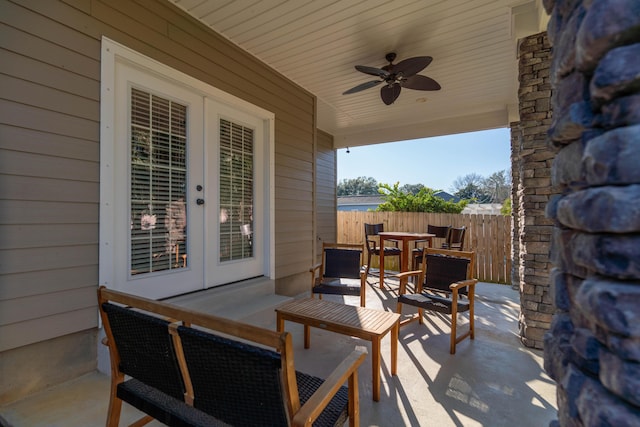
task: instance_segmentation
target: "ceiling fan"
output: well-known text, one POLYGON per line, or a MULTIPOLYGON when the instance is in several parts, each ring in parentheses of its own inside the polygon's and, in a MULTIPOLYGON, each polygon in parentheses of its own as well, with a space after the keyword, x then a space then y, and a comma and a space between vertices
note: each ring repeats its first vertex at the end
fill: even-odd
POLYGON ((380 68, 358 65, 355 66, 356 70, 366 74, 377 76, 381 80, 374 80, 360 84, 344 92, 343 95, 355 93, 385 83, 380 92, 383 102, 387 105, 393 104, 398 97, 402 87, 416 90, 433 91, 440 90, 441 86, 434 80, 428 77, 416 74, 429 65, 433 58, 428 56, 414 57, 403 60, 396 64, 392 64, 396 57, 396 53, 387 53, 385 57, 389 64, 380 68))

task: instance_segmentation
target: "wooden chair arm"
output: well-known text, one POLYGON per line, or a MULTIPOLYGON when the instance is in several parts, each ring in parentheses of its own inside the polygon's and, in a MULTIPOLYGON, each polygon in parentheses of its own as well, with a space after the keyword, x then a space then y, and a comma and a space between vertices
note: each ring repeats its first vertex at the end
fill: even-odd
POLYGON ((378 243, 374 240, 366 239, 366 243, 367 249, 369 252, 375 251, 377 244, 378 243))
POLYGON ((317 263, 309 269, 309 271, 311 275, 311 289, 313 290, 314 286, 316 286, 321 279, 321 278, 318 273, 322 265, 322 263, 317 263))
POLYGON ((422 274, 423 274, 422 270, 416 270, 412 271, 409 271, 396 274, 394 277, 398 278, 400 282, 398 293, 400 295, 406 294, 406 286, 408 282, 409 277, 417 276, 420 284, 422 281, 422 274))
POLYGON ((391 239, 385 239, 385 242, 389 242, 393 244, 397 248, 400 241, 399 240, 391 239))
POLYGON ((418 249, 418 245, 421 245, 426 243, 428 246, 426 247, 430 247, 430 240, 426 239, 422 240, 415 240, 414 243, 416 249, 418 249))
POLYGON ((416 276, 422 274, 422 270, 415 270, 413 271, 408 271, 396 274, 393 276, 400 280, 405 279, 407 279, 412 276, 416 276))
POLYGON ((477 279, 468 279, 466 280, 460 281, 452 284, 448 287, 453 291, 454 290, 458 290, 461 288, 465 287, 469 287, 470 289, 474 289, 475 285, 478 281, 477 279))
MULTIPOLYGON (((293 426, 311 426, 331 400, 340 388, 350 377, 354 377, 354 383, 357 384, 357 369, 362 364, 366 357, 367 351, 365 347, 358 347, 341 362, 338 366, 325 380, 322 384, 293 417, 293 426)), ((358 396, 354 396, 355 400, 352 404, 357 404, 358 396)), ((359 410, 356 407, 354 413, 358 414, 359 410)))

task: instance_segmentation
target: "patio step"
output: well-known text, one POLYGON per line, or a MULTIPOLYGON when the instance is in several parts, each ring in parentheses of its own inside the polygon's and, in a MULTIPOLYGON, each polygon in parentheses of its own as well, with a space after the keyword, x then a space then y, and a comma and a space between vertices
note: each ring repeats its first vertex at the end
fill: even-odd
POLYGON ((168 299, 167 302, 199 311, 234 320, 239 320, 261 311, 274 308, 292 298, 275 294, 275 282, 269 278, 260 277, 228 285, 213 288, 168 299))

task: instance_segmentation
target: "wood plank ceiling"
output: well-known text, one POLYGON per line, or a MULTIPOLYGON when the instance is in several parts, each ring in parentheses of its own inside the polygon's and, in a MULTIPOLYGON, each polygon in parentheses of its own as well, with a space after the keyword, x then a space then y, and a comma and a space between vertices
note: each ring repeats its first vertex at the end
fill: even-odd
POLYGON ((547 20, 539 0, 224 0, 170 0, 185 11, 315 95, 318 102, 318 127, 334 135, 335 148, 410 139, 502 127, 517 119, 517 39, 545 30, 547 20), (342 95, 345 90, 376 78, 356 71, 353 65, 365 65, 379 68, 387 64, 385 54, 397 52, 396 63, 408 57, 431 56, 434 61, 420 73, 436 80, 443 88, 439 91, 422 91, 403 89, 395 103, 386 106, 380 99, 380 85, 354 94, 342 95))

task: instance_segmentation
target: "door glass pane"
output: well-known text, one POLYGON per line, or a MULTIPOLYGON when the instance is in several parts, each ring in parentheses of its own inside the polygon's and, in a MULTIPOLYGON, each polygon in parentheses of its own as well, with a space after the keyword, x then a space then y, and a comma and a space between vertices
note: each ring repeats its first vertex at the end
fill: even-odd
POLYGON ((183 268, 187 265, 186 205, 186 149, 187 141, 186 128, 187 110, 186 106, 137 89, 131 89, 131 133, 130 198, 131 203, 130 244, 130 270, 132 275, 183 268))
POLYGON ((249 258, 253 257, 253 183, 254 130, 221 118, 220 123, 220 232, 220 261, 229 261, 249 258))

